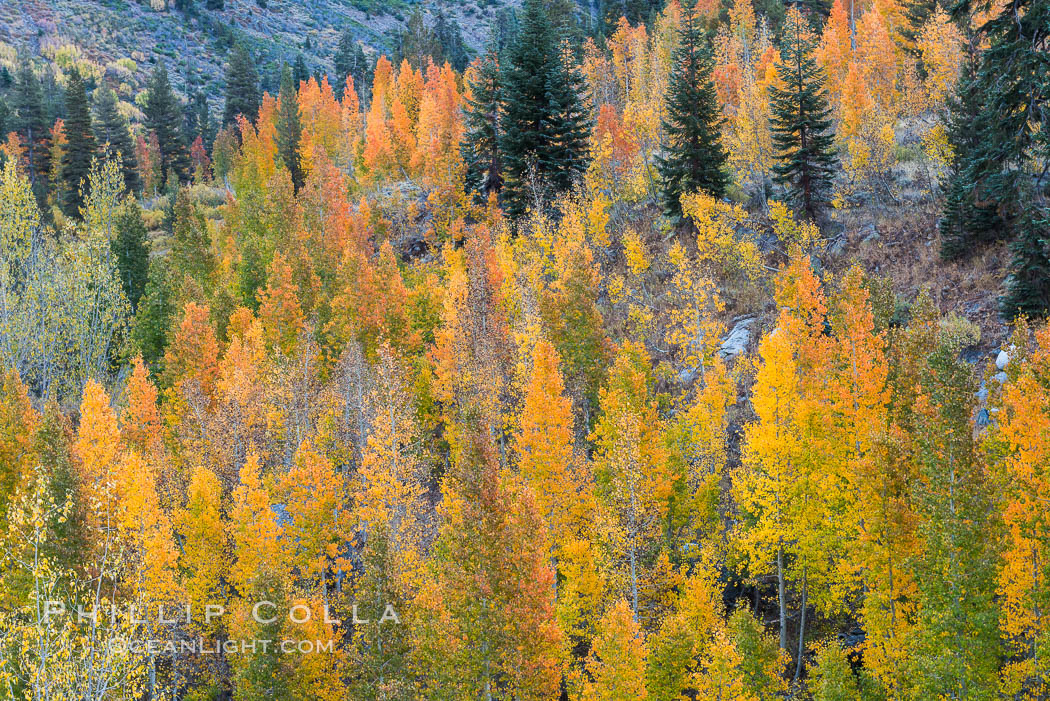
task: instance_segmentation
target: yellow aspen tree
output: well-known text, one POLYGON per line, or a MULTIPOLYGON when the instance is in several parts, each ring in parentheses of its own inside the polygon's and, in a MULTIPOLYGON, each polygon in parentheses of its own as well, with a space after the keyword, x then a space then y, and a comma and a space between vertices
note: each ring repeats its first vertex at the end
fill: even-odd
POLYGON ((353 690, 360 695, 392 694, 407 674, 408 657, 411 646, 406 626, 382 620, 387 606, 405 616, 421 584, 424 543, 427 536, 424 494, 427 480, 426 465, 421 459, 422 433, 412 412, 406 369, 386 345, 379 348, 379 358, 374 369, 374 387, 364 401, 363 415, 367 416, 367 440, 353 485, 355 496, 353 518, 355 531, 364 535, 356 540, 364 569, 354 585, 353 601, 367 622, 354 627, 355 656, 353 690))
POLYGON ((122 485, 121 462, 123 447, 116 414, 110 405, 109 396, 100 384, 91 379, 85 387, 80 409, 80 422, 73 446, 73 453, 80 465, 83 494, 96 526, 106 530, 115 529, 124 519, 127 505, 123 499, 125 493, 119 489, 122 485))
POLYGON ((844 545, 835 528, 843 500, 844 478, 831 450, 834 433, 828 430, 825 393, 831 349, 830 341, 824 334, 827 310, 821 286, 812 271, 808 258, 796 257, 778 275, 776 299, 782 310, 775 330, 762 338, 752 400, 757 420, 746 428, 741 470, 734 476, 732 490, 744 518, 736 534, 752 576, 774 570, 777 576, 782 648, 787 649, 787 579, 792 578, 800 588, 800 635, 795 678, 801 670, 807 604, 812 594, 818 604, 833 610, 838 604, 825 563, 841 556, 844 545))
POLYGON ((540 340, 533 349, 532 366, 521 411, 519 432, 516 446, 520 475, 531 491, 537 508, 545 523, 550 551, 551 566, 556 575, 556 589, 559 621, 567 634, 580 636, 590 614, 598 604, 602 589, 596 559, 595 544, 590 534, 594 527, 595 498, 593 482, 585 464, 574 454, 571 403, 566 395, 556 350, 547 340, 540 340))
POLYGON ((0 531, 5 524, 7 506, 14 497, 16 492, 30 477, 38 459, 33 442, 39 426, 39 417, 32 407, 27 390, 14 369, 7 369, 0 381, 0 531))
MULTIPOLYGON (((180 559, 180 568, 182 572, 182 586, 188 601, 196 612, 205 612, 207 605, 219 605, 224 601, 222 583, 229 570, 229 555, 227 547, 225 529, 221 516, 221 486, 216 474, 206 467, 198 466, 193 470, 188 487, 185 506, 178 512, 176 519, 177 529, 181 539, 182 551, 180 559)), ((204 628, 202 632, 213 636, 217 630, 204 628)), ((204 619, 199 617, 196 623, 203 626, 204 619)))
POLYGON ((647 567, 658 559, 661 542, 659 536, 668 513, 672 482, 662 431, 663 427, 650 394, 649 359, 640 345, 626 344, 620 351, 611 370, 608 384, 601 392, 600 406, 601 412, 592 438, 597 446, 594 469, 600 501, 609 514, 611 525, 606 538, 616 569, 616 579, 630 605, 631 611, 638 620, 647 619, 649 614, 641 609, 640 588, 647 567))
POLYGON ((349 541, 348 514, 345 503, 345 485, 342 474, 336 471, 328 459, 314 450, 310 442, 302 442, 296 454, 293 467, 283 479, 281 487, 289 520, 284 529, 285 546, 298 570, 310 589, 317 587, 322 598, 327 602, 329 570, 341 564, 340 548, 349 541))
POLYGON ((590 678, 585 683, 582 698, 586 701, 646 701, 649 697, 646 684, 645 667, 648 650, 630 605, 625 599, 620 599, 606 612, 598 626, 598 631, 592 643, 591 653, 586 664, 590 678))
POLYGON ((949 17, 943 9, 938 6, 923 27, 917 42, 926 76, 925 86, 928 97, 928 106, 934 110, 944 106, 949 96, 953 94, 965 57, 964 39, 959 28, 949 17))
POLYGON ((727 631, 724 606, 717 582, 717 575, 708 553, 704 553, 692 573, 684 583, 673 612, 664 619, 658 632, 649 639, 648 690, 653 701, 673 701, 685 697, 734 700, 753 699, 747 692, 741 653, 737 650, 727 631))
POLYGON ((230 568, 230 579, 237 592, 244 596, 249 595, 256 579, 264 574, 282 577, 288 559, 282 537, 282 529, 272 505, 269 487, 263 482, 260 462, 255 452, 251 450, 240 472, 240 484, 233 492, 233 503, 230 510, 229 529, 234 558, 230 568))

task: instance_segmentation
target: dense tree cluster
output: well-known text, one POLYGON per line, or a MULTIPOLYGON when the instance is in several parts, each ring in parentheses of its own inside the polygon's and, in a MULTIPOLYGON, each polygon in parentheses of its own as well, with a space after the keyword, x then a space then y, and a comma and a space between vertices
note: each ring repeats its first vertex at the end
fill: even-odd
POLYGON ((101 75, 20 61, 6 87, 0 195, 0 690, 13 698, 458 699, 1043 699, 1050 693, 1050 328, 1020 317, 988 365, 965 360, 980 342, 978 326, 827 252, 821 227, 897 199, 901 154, 919 150, 928 202, 945 207, 942 243, 955 256, 992 241, 991 226, 1006 226, 1015 252, 1005 310, 1046 312, 1047 249, 1044 0, 944 12, 938 5, 810 3, 759 13, 751 2, 602 2, 603 22, 590 38, 574 3, 524 0, 513 29, 467 66, 444 16, 415 14, 392 62, 343 33, 331 78, 310 75, 302 57, 282 67, 277 94, 262 90, 251 48, 239 44, 229 56, 225 95, 177 94, 161 61, 133 106, 101 75), (223 643, 288 639, 314 645, 309 651, 223 643), (61 75, 61 105, 44 99, 54 75, 61 75), (110 611, 110 615, 77 619, 76 607, 110 611), (259 600, 272 603, 276 617, 255 616, 259 600), (65 617, 45 608, 48 600, 67 601, 65 617), (125 639, 164 643, 127 650, 125 639))

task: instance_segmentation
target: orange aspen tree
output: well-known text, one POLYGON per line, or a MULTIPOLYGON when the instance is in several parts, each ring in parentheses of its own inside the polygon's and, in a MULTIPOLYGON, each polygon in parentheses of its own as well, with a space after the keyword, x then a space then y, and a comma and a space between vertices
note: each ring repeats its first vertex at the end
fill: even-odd
POLYGON ((305 332, 303 310, 299 300, 299 289, 293 279, 292 267, 281 252, 276 252, 269 266, 267 286, 259 292, 259 316, 267 346, 274 351, 278 351, 285 356, 294 355, 301 334, 305 332))
POLYGON ((140 356, 136 356, 132 361, 132 372, 126 389, 127 403, 121 414, 121 428, 126 444, 145 456, 161 449, 162 427, 162 419, 157 405, 158 393, 140 356))
POLYGON ((589 534, 594 526, 595 495, 592 479, 585 465, 574 455, 571 404, 566 394, 556 351, 548 341, 540 339, 533 351, 532 366, 520 415, 520 431, 515 445, 518 455, 518 468, 525 483, 531 490, 537 508, 545 523, 550 550, 551 569, 565 581, 557 585, 558 615, 565 633, 579 635, 588 615, 598 603, 602 588, 597 569, 595 545, 589 534))
POLYGON ((393 67, 384 54, 377 60, 374 73, 372 96, 366 121, 364 141, 362 152, 363 165, 373 182, 390 173, 396 164, 390 129, 388 124, 389 104, 392 98, 391 91, 392 87, 393 67))
POLYGON ((843 101, 843 94, 850 65, 855 59, 856 43, 855 24, 849 15, 853 8, 853 0, 835 0, 831 7, 830 13, 823 30, 820 43, 815 52, 816 60, 825 73, 826 79, 825 87, 827 91, 829 104, 835 110, 843 101))
POLYGON ((165 354, 164 369, 166 380, 182 393, 191 397, 200 397, 207 406, 213 398, 218 372, 218 344, 208 308, 189 301, 184 307, 182 319, 165 354))
POLYGON ((999 410, 1000 420, 989 441, 991 454, 999 456, 998 470, 1004 498, 1003 517, 1006 528, 1006 548, 999 580, 1001 627, 1009 644, 1013 659, 1004 672, 1004 692, 1022 698, 1039 698, 1050 693, 1050 530, 1050 371, 1050 327, 1044 326, 1034 332, 1034 343, 1029 341, 1029 328, 1023 322, 1014 330, 1007 373, 1010 379, 1003 388, 999 410))
POLYGON ((432 63, 428 66, 420 104, 418 122, 416 128, 418 146, 413 157, 412 171, 419 174, 422 185, 428 192, 428 200, 437 220, 438 229, 447 229, 459 208, 464 205, 463 182, 465 167, 460 151, 464 130, 462 111, 462 97, 459 92, 456 75, 447 62, 440 68, 432 63))

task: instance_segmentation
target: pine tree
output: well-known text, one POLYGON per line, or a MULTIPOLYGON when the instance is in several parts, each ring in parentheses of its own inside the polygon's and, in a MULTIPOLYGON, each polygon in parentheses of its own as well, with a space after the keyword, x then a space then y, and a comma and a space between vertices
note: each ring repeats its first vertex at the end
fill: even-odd
POLYGON ((279 157, 288 169, 296 192, 303 186, 304 176, 299 153, 299 149, 302 133, 296 89, 293 82, 290 66, 284 65, 282 69, 281 82, 276 119, 276 138, 279 157))
POLYGON ((1023 211, 1014 225, 1016 238, 1010 244, 1012 255, 1011 270, 1006 282, 1006 294, 1001 303, 1001 310, 1005 317, 1012 319, 1022 314, 1031 317, 1044 317, 1050 307, 1050 209, 1034 207, 1023 211))
POLYGON ((503 67, 501 88, 503 107, 500 123, 500 148, 503 154, 506 205, 510 215, 521 215, 528 206, 566 189, 586 167, 588 129, 581 103, 582 81, 551 23, 542 0, 526 0, 522 11, 520 32, 509 50, 503 67))
POLYGON ((167 182, 173 175, 181 181, 186 181, 189 175, 190 163, 186 145, 183 139, 182 122, 182 108, 169 82, 167 71, 163 64, 159 64, 155 69, 147 85, 146 105, 144 109, 146 131, 156 133, 160 156, 161 182, 167 182))
POLYGON ((498 57, 491 51, 478 63, 471 82, 464 119, 465 134, 461 147, 463 160, 466 165, 466 184, 468 191, 476 192, 485 197, 494 192, 498 193, 503 186, 502 167, 500 149, 500 70, 498 57))
POLYGON ((824 74, 813 59, 815 37, 806 20, 795 7, 788 12, 785 24, 781 60, 777 67, 780 85, 771 86, 770 95, 773 111, 773 143, 781 160, 773 166, 777 181, 788 188, 790 195, 810 216, 814 217, 830 186, 837 160, 833 150, 830 110, 824 88, 824 74))
POLYGON ((975 247, 1008 237, 1007 224, 996 202, 987 197, 977 198, 974 192, 974 184, 982 180, 983 165, 975 156, 991 128, 986 122, 987 116, 983 108, 985 97, 976 75, 976 67, 968 61, 957 86, 956 93, 950 102, 947 118, 947 136, 952 155, 949 178, 946 185, 945 202, 939 227, 942 259, 951 260, 964 256, 975 247))
POLYGON ((418 5, 411 13, 404 30, 398 32, 394 63, 398 65, 406 59, 412 67, 418 70, 425 70, 428 62, 433 61, 437 63, 441 55, 441 50, 433 30, 426 25, 422 11, 418 5))
POLYGON ((140 192, 142 185, 136 162, 134 146, 126 119, 119 112, 116 92, 107 88, 100 88, 95 91, 94 104, 95 112, 93 122, 95 133, 95 140, 104 155, 120 155, 125 183, 130 192, 140 192))
POLYGON ((665 210, 677 218, 681 217, 680 196, 702 190, 717 198, 722 197, 729 180, 726 168, 727 156, 720 137, 720 109, 711 76, 713 64, 710 50, 704 38, 699 16, 695 6, 685 8, 668 89, 663 129, 669 140, 665 152, 658 162, 663 184, 665 210))
POLYGON ((43 201, 47 186, 47 173, 51 170, 48 156, 50 144, 47 118, 40 83, 29 61, 23 61, 19 66, 15 84, 13 104, 15 117, 13 121, 14 129, 20 136, 27 157, 29 178, 39 203, 43 201))
MULTIPOLYGON (((1020 235, 1028 241, 1015 247, 1014 280, 1031 279, 1033 271, 1043 267, 1045 252, 1037 243, 1036 219, 1024 213, 1032 209, 1044 210, 1050 189, 1046 183, 1046 164, 1050 158, 1047 107, 1050 96, 1050 67, 1046 60, 1046 45, 1050 38, 1050 0, 1010 0, 980 27, 971 44, 988 44, 970 78, 959 82, 959 97, 954 104, 949 133, 956 153, 942 224, 943 254, 950 257, 974 250, 979 243, 1020 235)), ((1024 302, 1011 291, 1004 307, 1046 309, 1050 304, 1046 297, 1024 302)), ((964 21, 983 7, 969 1, 957 4, 952 11, 957 22, 964 21)))
POLYGON ((254 62, 245 44, 239 42, 234 48, 226 67, 226 99, 223 122, 225 126, 234 123, 237 116, 242 115, 254 124, 257 118, 261 100, 259 89, 259 79, 254 62))
POLYGON ((135 199, 129 198, 121 210, 116 222, 116 236, 111 244, 123 288, 132 310, 137 310, 139 301, 145 292, 149 270, 149 246, 141 209, 135 199))
POLYGON ((437 43, 440 49, 440 55, 435 62, 447 62, 456 70, 461 72, 466 69, 468 62, 468 53, 459 26, 448 18, 445 12, 439 9, 436 13, 433 31, 437 43))
MULTIPOLYGON (((365 88, 364 79, 367 68, 367 59, 359 42, 355 40, 351 32, 348 28, 341 36, 337 51, 333 59, 336 81, 334 87, 337 98, 342 101, 348 78, 352 78, 355 90, 360 96, 365 88)), ((295 82, 296 88, 299 82, 295 82)))
POLYGON ((72 70, 66 92, 66 104, 67 116, 64 122, 64 129, 67 141, 67 145, 62 161, 62 176, 66 183, 66 199, 62 206, 68 216, 77 216, 83 203, 82 189, 87 187, 86 181, 95 151, 95 141, 85 85, 78 71, 72 70))
POLYGON ((297 91, 298 91, 302 83, 310 80, 310 74, 303 55, 300 52, 297 56, 294 64, 292 78, 293 76, 293 84, 297 91))

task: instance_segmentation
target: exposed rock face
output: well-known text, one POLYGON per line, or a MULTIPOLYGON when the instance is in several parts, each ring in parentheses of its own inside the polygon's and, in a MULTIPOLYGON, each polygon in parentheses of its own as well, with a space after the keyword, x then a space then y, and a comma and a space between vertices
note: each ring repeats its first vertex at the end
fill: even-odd
POLYGON ((755 321, 755 316, 745 316, 735 320, 732 328, 728 335, 723 339, 719 353, 723 359, 728 360, 734 359, 745 351, 749 342, 751 334, 750 330, 755 321))
POLYGON ((997 356, 995 361, 997 369, 1001 371, 1005 370, 1006 367, 1009 361, 1009 354, 1004 350, 1000 350, 997 356))

